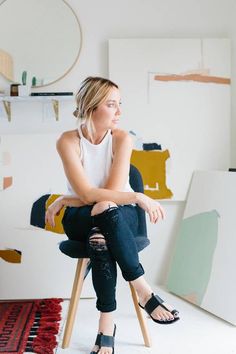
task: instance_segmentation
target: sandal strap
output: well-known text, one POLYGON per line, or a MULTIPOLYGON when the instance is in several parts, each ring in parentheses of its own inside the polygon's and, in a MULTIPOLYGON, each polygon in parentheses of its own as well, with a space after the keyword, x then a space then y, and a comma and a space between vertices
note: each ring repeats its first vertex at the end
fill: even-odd
POLYGON ((114 345, 114 337, 112 336, 105 335, 101 334, 100 341, 100 347, 112 347, 113 349, 114 345))
POLYGON ((97 334, 96 341, 95 340, 95 345, 100 346, 101 338, 101 334, 99 334, 101 333, 97 334))
POLYGON ((153 292, 151 297, 147 302, 144 307, 146 311, 149 315, 160 305, 164 302, 158 295, 154 295, 154 294, 153 292))

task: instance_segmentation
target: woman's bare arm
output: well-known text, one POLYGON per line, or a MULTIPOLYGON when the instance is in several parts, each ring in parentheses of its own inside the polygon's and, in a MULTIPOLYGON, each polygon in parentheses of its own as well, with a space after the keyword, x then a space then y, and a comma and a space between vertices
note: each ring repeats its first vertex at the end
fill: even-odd
MULTIPOLYGON (((116 190, 112 190, 105 188, 96 188, 91 185, 87 179, 81 162, 78 156, 78 143, 73 137, 72 132, 68 132, 62 134, 57 143, 57 149, 63 163, 65 173, 73 189, 80 199, 84 204, 92 204, 101 201, 112 201, 117 204, 129 204, 137 202, 137 193, 133 192, 121 192, 116 190)), ((124 165, 124 171, 121 176, 122 181, 127 178, 127 175, 125 169, 128 169, 124 165)), ((115 168, 110 176, 115 175, 115 168)))
POLYGON ((126 183, 129 177, 130 164, 130 160, 133 146, 133 142, 132 139, 128 133, 119 129, 114 130, 112 135, 113 153, 113 159, 111 168, 109 176, 104 188, 107 189, 119 191, 123 191, 126 183))

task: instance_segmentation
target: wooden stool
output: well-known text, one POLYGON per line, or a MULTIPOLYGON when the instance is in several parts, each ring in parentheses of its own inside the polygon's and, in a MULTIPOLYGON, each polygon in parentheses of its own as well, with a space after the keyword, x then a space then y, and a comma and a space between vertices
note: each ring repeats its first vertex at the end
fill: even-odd
MULTIPOLYGON (((67 348, 69 345, 74 323, 77 308, 81 293, 84 280, 89 270, 89 266, 88 265, 89 261, 85 243, 77 241, 67 240, 61 242, 59 246, 60 251, 69 257, 78 259, 77 267, 74 280, 67 318, 65 328, 62 346, 62 348, 67 348)), ((31 225, 39 227, 57 233, 64 233, 63 227, 61 223, 63 213, 55 217, 56 228, 45 226, 45 216, 46 208, 60 195, 55 195, 45 194, 33 203, 30 220, 31 225)), ((137 206, 138 222, 138 231, 136 236, 135 234, 135 239, 138 251, 139 252, 149 245, 150 242, 147 236, 146 219, 144 210, 137 206)), ((150 347, 151 345, 151 341, 144 316, 142 310, 139 306, 136 292, 131 283, 129 283, 133 301, 136 312, 138 318, 144 341, 145 346, 150 347)), ((133 190, 137 192, 143 192, 143 183, 141 175, 137 168, 130 164, 129 182, 133 190)))
MULTIPOLYGON (((75 318, 78 305, 80 298, 81 293, 86 272, 89 261, 89 258, 80 258, 78 260, 74 280, 71 296, 65 328, 63 338, 62 347, 63 349, 69 347, 72 332, 75 318)), ((145 346, 151 347, 151 339, 148 330, 144 313, 138 304, 138 299, 137 294, 131 283, 129 282, 131 292, 134 305, 139 322, 144 342, 145 346)))

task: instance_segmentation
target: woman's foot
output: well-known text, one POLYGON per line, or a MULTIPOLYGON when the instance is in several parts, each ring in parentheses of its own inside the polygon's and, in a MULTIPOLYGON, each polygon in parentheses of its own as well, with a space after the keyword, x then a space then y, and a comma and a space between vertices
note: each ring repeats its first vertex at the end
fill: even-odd
MULTIPOLYGON (((115 326, 113 320, 112 314, 109 312, 107 313, 101 313, 100 317, 99 322, 98 334, 106 336, 114 336, 114 332, 115 326)), ((93 348, 91 353, 96 352, 94 353, 103 354, 112 354, 113 352, 113 348, 111 347, 101 346, 95 344, 94 348, 93 348), (100 346, 100 350, 99 349, 100 346)), ((96 337, 99 338, 99 337, 100 336, 96 337)))
MULTIPOLYGON (((137 292, 139 299, 139 303, 143 308, 147 303, 152 297, 153 292, 152 290, 146 281, 143 276, 142 276, 131 282, 137 292)), ((174 319, 178 317, 178 312, 171 313, 174 309, 168 304, 164 302, 160 301, 163 302, 153 310, 150 314, 153 320, 169 322, 174 320, 174 319)))
MULTIPOLYGON (((152 312, 149 312, 150 317, 155 320, 163 322, 169 322, 175 320, 177 317, 178 319, 178 311, 174 310, 170 305, 164 302, 157 296, 160 300, 161 304, 156 307, 152 312)), ((153 292, 152 294, 149 294, 141 299, 140 299, 139 303, 143 309, 146 305, 149 301, 151 299, 155 296, 154 295, 153 292)))

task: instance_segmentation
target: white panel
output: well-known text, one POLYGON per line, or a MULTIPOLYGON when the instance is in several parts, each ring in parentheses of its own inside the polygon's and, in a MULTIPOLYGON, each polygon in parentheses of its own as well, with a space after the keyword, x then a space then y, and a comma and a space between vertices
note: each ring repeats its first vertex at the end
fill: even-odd
MULTIPOLYGON (((1 236, 0 241, 0 249, 10 248, 22 251, 22 264, 7 263, 0 258, 0 276, 1 280, 0 295, 1 299, 56 297, 69 298, 75 272, 76 261, 62 254, 58 248, 58 244, 62 239, 67 239, 66 235, 61 235, 49 232, 30 226, 30 214, 32 203, 43 194, 52 193, 64 193, 66 187, 63 168, 55 147, 57 134, 31 135, 5 135, 1 136, 1 150, 10 152, 11 158, 11 163, 1 168, 4 174, 13 176, 13 185, 0 193, 1 236)), ((90 276, 85 285, 84 296, 94 296, 90 276)))
POLYGON ((230 42, 226 39, 209 39, 205 40, 195 39, 110 39, 109 44, 109 76, 121 87, 123 118, 123 127, 133 131, 141 137, 144 142, 157 142, 170 151, 171 159, 170 169, 167 175, 167 184, 174 194, 173 200, 185 200, 193 170, 201 169, 210 169, 227 170, 230 164, 230 85, 226 84, 205 83, 193 81, 171 81, 165 82, 153 80, 156 74, 167 75, 190 73, 205 73, 210 76, 217 76, 230 79, 230 42), (121 61, 121 53, 125 59, 121 61))

